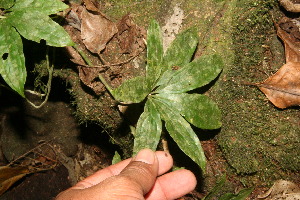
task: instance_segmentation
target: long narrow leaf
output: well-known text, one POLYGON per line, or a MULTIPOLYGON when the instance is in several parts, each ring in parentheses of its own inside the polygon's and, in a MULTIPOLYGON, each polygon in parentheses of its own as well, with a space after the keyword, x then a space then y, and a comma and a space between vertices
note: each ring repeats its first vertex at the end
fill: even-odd
POLYGON ((201 169, 205 172, 206 164, 206 159, 200 142, 197 136, 194 132, 189 123, 180 115, 178 110, 172 106, 169 102, 163 99, 157 98, 153 95, 153 102, 156 108, 159 112, 162 118, 165 122, 166 129, 182 151, 187 155, 195 162, 198 164, 201 169))
POLYGON ((17 31, 7 23, 6 19, 0 21, 0 42, 1 40, 0 47, 0 73, 3 78, 8 85, 14 90, 19 93, 24 98, 24 86, 26 79, 26 74, 27 76, 25 65, 25 59, 23 53, 23 46, 21 38, 17 31))
POLYGON ((155 151, 159 142, 162 130, 162 122, 160 116, 158 112, 155 108, 151 100, 149 99, 146 103, 144 110, 144 111, 140 117, 137 124, 134 142, 134 151, 133 149, 134 154, 141 150, 142 149, 147 148, 151 149, 155 151))
POLYGON ((181 93, 189 91, 203 86, 207 84, 217 77, 220 72, 221 72, 223 65, 222 61, 220 57, 216 55, 206 55, 199 58, 190 63, 183 67, 177 70, 177 72, 173 74, 166 74, 169 76, 163 76, 165 80, 170 80, 166 82, 157 89, 156 92, 161 93, 181 93))
POLYGON ((163 66, 161 65, 163 57, 163 49, 162 36, 162 32, 160 27, 158 23, 154 20, 150 23, 148 30, 147 37, 147 65, 146 76, 149 83, 151 85, 159 78, 163 66))
POLYGON ((190 62, 195 50, 198 43, 198 37, 197 32, 193 29, 189 29, 184 31, 177 35, 175 39, 171 44, 167 50, 163 59, 163 66, 171 67, 172 66, 181 66, 190 62))
POLYGON ((185 93, 177 94, 168 94, 162 93, 155 96, 169 101, 175 107, 179 110, 181 115, 190 123, 199 128, 206 129, 216 129, 221 127, 221 112, 216 104, 211 100, 207 96, 199 94, 189 94, 185 93))

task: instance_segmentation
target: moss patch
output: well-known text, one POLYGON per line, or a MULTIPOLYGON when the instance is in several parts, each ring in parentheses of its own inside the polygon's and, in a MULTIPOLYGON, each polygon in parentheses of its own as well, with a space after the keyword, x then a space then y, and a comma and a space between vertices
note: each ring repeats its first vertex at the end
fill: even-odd
POLYGON ((218 136, 218 141, 228 162, 232 168, 234 172, 238 173, 241 181, 246 185, 270 185, 275 179, 295 179, 293 173, 300 170, 300 142, 299 111, 295 109, 280 110, 275 108, 257 88, 248 86, 242 83, 248 82, 253 83, 262 81, 268 77, 268 74, 274 73, 281 65, 284 61, 284 56, 282 47, 276 37, 270 11, 272 7, 277 5, 272 1, 259 1, 237 1, 235 12, 236 14, 233 18, 232 35, 233 47, 235 57, 233 65, 229 67, 223 75, 220 83, 222 92, 218 98, 223 103, 219 104, 223 112, 223 120, 224 124, 221 132, 218 136))

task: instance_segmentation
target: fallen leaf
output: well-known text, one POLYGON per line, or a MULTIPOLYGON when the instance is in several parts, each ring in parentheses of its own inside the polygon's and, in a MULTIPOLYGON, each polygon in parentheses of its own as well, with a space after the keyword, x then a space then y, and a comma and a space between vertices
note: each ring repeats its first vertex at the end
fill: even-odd
POLYGON ((284 43, 285 50, 286 62, 300 62, 300 51, 299 53, 300 47, 300 39, 299 26, 297 25, 297 21, 285 17, 280 20, 278 24, 276 24, 277 31, 277 35, 281 38, 284 43))
POLYGON ((300 4, 298 3, 294 3, 290 0, 280 0, 280 4, 288 11, 293 12, 300 12, 300 4))
POLYGON ((279 69, 275 74, 264 81, 264 82, 256 84, 259 88, 268 98, 276 107, 281 108, 287 108, 285 107, 300 105, 300 62, 288 62, 279 69))
POLYGON ((97 13, 95 14, 88 11, 84 8, 81 14, 82 23, 81 24, 81 37, 87 49, 93 53, 95 53, 99 54, 106 46, 106 45, 117 32, 117 28, 115 24, 111 21, 102 15, 103 14, 97 13))
POLYGON ((99 3, 98 3, 94 0, 83 0, 85 6, 87 10, 97 12, 99 12, 99 3))
POLYGON ((119 21, 117 25, 118 31, 117 37, 122 53, 128 53, 134 55, 138 54, 137 53, 142 51, 145 47, 144 39, 146 34, 145 30, 137 26, 132 20, 129 14, 124 16, 123 16, 121 20, 119 21))
POLYGON ((281 67, 276 73, 264 81, 256 84, 259 88, 276 107, 281 108, 286 108, 292 106, 299 106, 300 104, 300 46, 300 34, 299 30, 300 22, 294 19, 290 19, 284 16, 276 25, 277 30, 277 34, 282 40, 284 44, 285 50, 286 64, 281 67))
POLYGON ((16 182, 26 175, 30 173, 29 169, 26 167, 15 167, 1 166, 0 169, 0 195, 1 195, 7 190, 16 182))
POLYGON ((79 75, 80 79, 85 85, 89 87, 98 95, 105 90, 104 87, 104 85, 99 81, 95 81, 96 78, 98 78, 98 76, 101 70, 102 70, 101 68, 91 67, 78 67, 79 71, 79 75))
POLYGON ((279 180, 274 183, 274 184, 266 193, 258 196, 259 199, 271 200, 275 199, 282 200, 293 200, 300 199, 300 187, 294 183, 289 181, 281 180, 279 180))

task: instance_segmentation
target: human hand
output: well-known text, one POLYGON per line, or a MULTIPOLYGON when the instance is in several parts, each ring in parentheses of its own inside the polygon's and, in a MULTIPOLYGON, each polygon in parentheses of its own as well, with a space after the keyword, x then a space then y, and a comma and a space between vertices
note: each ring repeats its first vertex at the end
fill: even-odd
POLYGON ((194 174, 188 170, 182 169, 165 174, 173 165, 173 160, 170 154, 160 151, 154 152, 148 149, 144 149, 139 152, 136 157, 121 162, 103 169, 81 181, 69 189, 59 194, 56 198, 56 200, 144 200, 170 200, 178 198, 186 194, 194 189, 197 183, 194 174))

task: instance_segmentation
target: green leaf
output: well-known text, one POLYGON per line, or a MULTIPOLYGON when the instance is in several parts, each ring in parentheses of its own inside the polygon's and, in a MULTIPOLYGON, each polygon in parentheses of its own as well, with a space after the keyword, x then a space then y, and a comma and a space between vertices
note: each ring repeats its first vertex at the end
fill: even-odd
POLYGON ((226 179, 226 175, 224 173, 224 176, 223 174, 219 180, 218 179, 216 184, 213 188, 202 200, 207 200, 211 199, 221 191, 225 183, 226 179))
POLYGON ((23 53, 23 46, 21 38, 17 31, 7 23, 6 19, 0 21, 0 42, 1 40, 0 47, 0 73, 5 81, 11 88, 17 92, 24 98, 24 85, 26 80, 26 76, 25 59, 23 53))
POLYGON ((161 29, 158 23, 154 20, 150 23, 148 30, 147 37, 147 66, 146 73, 147 81, 148 79, 150 85, 157 81, 157 80, 160 76, 161 72, 161 65, 163 57, 163 49, 162 34, 161 29))
POLYGON ((127 103, 138 103, 144 100, 149 93, 150 93, 151 89, 148 85, 146 80, 145 77, 139 76, 132 79, 127 80, 121 85, 117 88, 112 91, 113 96, 117 99, 116 100, 127 103))
POLYGON ((190 123, 199 128, 206 129, 216 129, 221 127, 221 112, 216 104, 211 100, 207 96, 199 94, 189 94, 185 93, 179 94, 167 94, 161 93, 163 94, 157 94, 156 96, 163 99, 167 100, 174 105, 173 106, 177 108, 182 116, 190 123))
POLYGON ((151 149, 155 151, 159 142, 162 130, 162 122, 160 116, 158 112, 155 108, 150 98, 146 103, 145 106, 144 111, 140 117, 137 123, 136 131, 134 137, 135 137, 134 142, 134 151, 133 149, 134 154, 138 152, 142 149, 147 148, 151 149))
POLYGON ((165 123, 166 128, 170 135, 174 140, 182 151, 187 155, 195 162, 199 165, 201 169, 205 172, 206 162, 205 156, 200 142, 197 136, 194 132, 189 123, 180 115, 178 110, 167 100, 156 97, 157 95, 152 96, 148 99, 152 99, 155 106, 165 123))
POLYGON ((162 67, 163 71, 165 71, 173 66, 182 66, 190 62, 196 48, 198 41, 198 37, 197 32, 193 29, 188 29, 178 34, 167 50, 163 59, 163 63, 162 67))
POLYGON ((56 13, 60 11, 64 10, 68 8, 68 5, 65 4, 60 0, 17 0, 15 5, 9 10, 12 11, 16 11, 31 12, 35 12, 42 13, 45 15, 55 14, 56 13))
POLYGON ((243 189, 237 194, 227 193, 223 195, 218 199, 221 200, 245 200, 252 192, 254 188, 245 188, 247 189, 243 189))
POLYGON ((12 7, 15 3, 15 1, 13 0, 1 0, 0 4, 0 8, 8 9, 12 7))
POLYGON ((60 25, 55 22, 48 16, 43 13, 39 12, 29 12, 21 10, 22 11, 18 11, 12 12, 8 15, 7 14, 7 19, 11 26, 15 27, 22 36, 29 40, 33 41, 38 42, 42 39, 46 40, 47 45, 58 47, 69 46, 73 45, 73 42, 68 34, 60 25))
POLYGON ((176 73, 172 74, 168 74, 168 76, 162 76, 165 80, 164 84, 158 87, 156 92, 161 93, 181 93, 189 91, 203 86, 207 84, 217 77, 221 71, 223 66, 222 60, 219 56, 215 55, 204 55, 183 67, 179 69, 176 73))
POLYGON ((121 158, 121 157, 117 151, 115 151, 115 154, 112 160, 112 165, 118 163, 119 161, 120 163, 122 159, 121 158))

